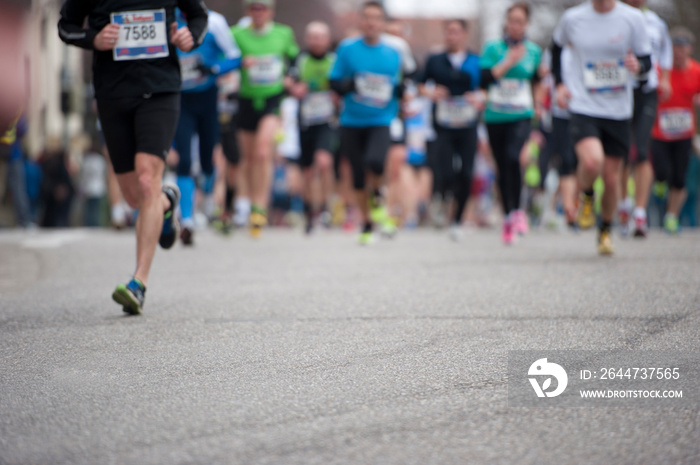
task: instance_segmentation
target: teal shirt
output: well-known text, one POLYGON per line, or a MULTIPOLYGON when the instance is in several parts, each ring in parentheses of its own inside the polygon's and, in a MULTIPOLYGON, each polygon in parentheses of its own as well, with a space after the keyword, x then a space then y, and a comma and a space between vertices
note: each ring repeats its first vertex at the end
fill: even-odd
MULTIPOLYGON (((542 50, 538 45, 530 41, 525 40, 526 53, 522 60, 507 72, 501 80, 508 79, 510 84, 516 85, 527 86, 531 96, 532 92, 531 82, 538 70, 541 60, 542 50)), ((489 97, 484 115, 485 123, 508 123, 532 118, 534 114, 534 107, 530 105, 509 107, 493 102, 493 95, 494 87, 500 84, 491 84, 489 91, 489 97)), ((503 39, 498 39, 487 42, 484 47, 480 63, 481 69, 490 69, 504 59, 507 53, 508 46, 503 39)))

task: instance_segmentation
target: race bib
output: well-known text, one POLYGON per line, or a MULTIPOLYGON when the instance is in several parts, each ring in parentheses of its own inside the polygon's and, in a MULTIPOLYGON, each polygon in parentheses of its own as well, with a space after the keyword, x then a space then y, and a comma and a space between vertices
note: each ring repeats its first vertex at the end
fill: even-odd
POLYGON ((589 92, 596 93, 614 93, 626 90, 628 81, 628 72, 624 65, 624 60, 617 61, 607 61, 595 63, 588 63, 584 69, 584 85, 589 92))
POLYGON ((113 61, 138 60, 160 58, 169 56, 165 9, 129 12, 111 13, 111 23, 120 25, 118 41, 113 50, 113 61))
POLYGON ((204 77, 199 68, 200 60, 198 55, 188 55, 186 56, 181 56, 179 60, 180 64, 182 84, 182 89, 187 90, 195 87, 204 81, 204 77))
POLYGON ((495 111, 510 112, 521 112, 528 111, 533 109, 533 99, 531 86, 529 80, 517 79, 509 79, 505 78, 498 81, 498 83, 491 86, 489 90, 489 99, 491 106, 495 111))
POLYGON ((311 126, 326 123, 331 121, 335 114, 335 106, 330 92, 312 92, 302 101, 301 110, 301 117, 303 126, 311 126))
POLYGON ((373 73, 365 72, 356 75, 355 82, 357 96, 360 102, 369 106, 381 108, 386 107, 393 97, 394 89, 394 85, 390 76, 377 74, 373 73))
POLYGON ((478 117, 478 113, 475 107, 470 104, 464 97, 452 97, 452 98, 441 100, 437 103, 436 112, 436 118, 438 123, 443 127, 456 128, 461 128, 466 127, 475 122, 478 117))
POLYGON ((248 74, 249 80, 252 85, 268 85, 278 83, 283 79, 284 65, 282 58, 277 55, 264 55, 262 56, 256 56, 254 64, 248 68, 248 74))
POLYGON ((659 117, 659 124, 661 131, 665 136, 673 138, 685 135, 694 131, 694 124, 692 111, 688 109, 676 108, 661 110, 659 117))

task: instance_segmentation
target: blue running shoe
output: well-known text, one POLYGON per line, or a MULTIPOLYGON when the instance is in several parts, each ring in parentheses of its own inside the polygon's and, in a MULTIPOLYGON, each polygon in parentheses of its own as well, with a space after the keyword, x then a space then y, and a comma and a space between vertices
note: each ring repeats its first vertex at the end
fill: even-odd
POLYGON ((112 295, 113 300, 122 306, 125 313, 132 315, 137 315, 141 314, 145 299, 146 288, 140 281, 134 278, 126 285, 122 284, 118 285, 112 295))
POLYGON ((170 249, 175 243, 179 236, 180 228, 179 222, 175 215, 175 209, 179 203, 180 197, 180 191, 176 184, 168 183, 163 185, 162 191, 168 198, 171 204, 169 208, 164 214, 164 218, 163 225, 159 241, 160 246, 164 249, 170 249))

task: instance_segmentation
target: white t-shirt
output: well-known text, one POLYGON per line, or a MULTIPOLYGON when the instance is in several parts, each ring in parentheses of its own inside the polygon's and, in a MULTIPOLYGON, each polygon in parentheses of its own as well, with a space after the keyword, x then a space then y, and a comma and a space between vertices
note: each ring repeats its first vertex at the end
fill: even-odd
POLYGON ((407 41, 400 37, 385 33, 381 34, 381 40, 386 44, 395 49, 400 54, 402 63, 402 70, 405 75, 409 75, 413 73, 417 70, 417 65, 411 50, 410 46, 407 41))
MULTIPOLYGON (((640 77, 640 81, 647 80, 647 84, 643 87, 645 92, 650 92, 656 89, 659 83, 659 72, 657 66, 664 70, 670 70, 673 66, 673 51, 672 44, 667 25, 655 12, 647 9, 642 10, 646 21, 647 31, 651 44, 652 50, 652 60, 653 68, 645 75, 640 77)), ((635 87, 639 87, 639 81, 637 81, 635 87)))
POLYGON ((619 1, 611 11, 606 13, 599 13, 594 10, 591 0, 566 11, 556 29, 553 38, 558 45, 570 47, 572 54, 572 66, 567 75, 569 79, 568 86, 573 96, 568 107, 572 113, 615 120, 631 119, 633 110, 633 86, 636 79, 624 66, 624 60, 629 50, 638 57, 651 55, 651 44, 647 34, 644 16, 640 11, 619 1))

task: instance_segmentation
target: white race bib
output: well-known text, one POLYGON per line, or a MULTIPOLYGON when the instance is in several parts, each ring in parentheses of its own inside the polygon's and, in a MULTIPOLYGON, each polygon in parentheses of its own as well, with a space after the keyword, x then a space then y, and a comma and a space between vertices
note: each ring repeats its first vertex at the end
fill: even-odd
POLYGON ((200 63, 199 56, 195 55, 188 55, 179 57, 181 71, 182 89, 184 90, 188 90, 195 87, 203 81, 204 77, 198 66, 200 63))
POLYGON ((623 59, 618 61, 605 61, 594 63, 588 63, 584 69, 584 85, 589 92, 598 93, 614 93, 626 90, 629 78, 627 69, 625 68, 623 59))
POLYGON ((533 98, 531 86, 529 80, 519 79, 511 79, 505 78, 500 80, 490 87, 488 97, 492 108, 497 111, 508 112, 523 112, 533 109, 533 98))
POLYGON ((113 50, 113 61, 138 60, 160 58, 169 56, 165 9, 128 12, 111 13, 111 23, 119 25, 119 38, 113 50))
POLYGON ((659 117, 659 125, 662 133, 666 136, 671 138, 685 135, 693 132, 694 128, 693 114, 692 114, 691 110, 680 108, 673 108, 661 110, 659 117))
POLYGON ((452 97, 447 99, 438 101, 436 109, 436 118, 438 123, 443 127, 456 128, 464 128, 475 122, 478 117, 478 113, 475 107, 470 104, 465 97, 452 97))
POLYGON ((381 108, 386 106, 392 100, 394 91, 394 85, 390 76, 366 72, 362 73, 358 73, 355 79, 356 92, 360 102, 367 105, 381 108))
POLYGON ((253 85, 268 85, 278 83, 283 79, 284 65, 282 58, 278 55, 264 55, 254 57, 255 60, 253 65, 247 70, 250 83, 253 85))
POLYGON ((309 126, 327 123, 331 121, 335 114, 335 106, 331 92, 315 92, 308 94, 306 98, 302 101, 301 108, 301 118, 303 126, 309 126))

